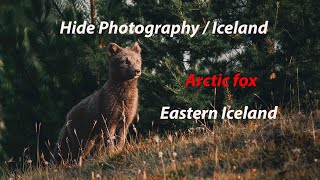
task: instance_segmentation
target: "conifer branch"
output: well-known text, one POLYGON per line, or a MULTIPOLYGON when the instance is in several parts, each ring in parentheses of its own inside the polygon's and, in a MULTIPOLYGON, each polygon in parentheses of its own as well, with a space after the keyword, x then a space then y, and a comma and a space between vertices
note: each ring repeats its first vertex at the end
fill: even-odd
POLYGON ((58 6, 55 1, 56 0, 51 0, 51 1, 53 5, 53 6, 58 13, 60 17, 64 20, 65 20, 65 18, 63 14, 58 6))

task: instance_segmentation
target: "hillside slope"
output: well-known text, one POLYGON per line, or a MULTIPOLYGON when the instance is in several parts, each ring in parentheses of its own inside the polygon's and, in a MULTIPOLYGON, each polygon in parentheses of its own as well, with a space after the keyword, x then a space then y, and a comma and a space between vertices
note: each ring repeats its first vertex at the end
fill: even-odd
POLYGON ((220 124, 216 124, 213 128, 209 128, 203 125, 199 127, 190 129, 184 133, 177 132, 169 133, 160 137, 153 134, 146 138, 133 138, 127 145, 124 151, 116 155, 110 156, 107 155, 93 158, 75 166, 58 166, 49 164, 39 168, 32 166, 33 163, 26 164, 23 170, 7 173, 4 178, 41 179, 72 179, 76 178, 83 179, 162 179, 165 177, 171 179, 196 179, 200 178, 233 179, 250 179, 299 178, 316 179, 320 177, 320 122, 319 117, 295 114, 290 116, 283 116, 276 120, 258 120, 245 123, 230 121, 226 121, 220 124))

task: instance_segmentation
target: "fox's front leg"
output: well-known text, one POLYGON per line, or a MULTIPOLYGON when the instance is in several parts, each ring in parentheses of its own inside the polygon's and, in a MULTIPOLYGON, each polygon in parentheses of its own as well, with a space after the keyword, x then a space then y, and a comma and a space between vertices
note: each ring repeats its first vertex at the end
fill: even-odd
POLYGON ((118 136, 119 134, 119 140, 116 147, 117 151, 121 151, 123 148, 125 144, 127 135, 128 133, 128 125, 126 124, 120 128, 119 131, 118 136))
POLYGON ((115 150, 115 141, 116 137, 115 136, 117 126, 118 125, 114 124, 109 127, 111 128, 107 128, 105 133, 107 138, 106 137, 107 150, 108 154, 114 154, 115 150))

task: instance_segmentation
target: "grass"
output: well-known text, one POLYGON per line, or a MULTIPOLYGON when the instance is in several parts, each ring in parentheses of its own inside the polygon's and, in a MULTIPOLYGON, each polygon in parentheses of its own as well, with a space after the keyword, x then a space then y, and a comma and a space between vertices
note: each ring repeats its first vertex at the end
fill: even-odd
POLYGON ((154 134, 147 137, 131 138, 122 152, 115 155, 95 157, 87 160, 78 165, 68 166, 49 164, 37 167, 31 163, 27 164, 24 169, 5 173, 4 179, 85 179, 199 179, 203 178, 210 179, 320 179, 320 120, 318 115, 293 114, 280 117, 276 120, 257 120, 244 123, 240 121, 227 121, 215 124, 211 129, 203 125, 195 128, 190 128, 186 133, 168 133, 160 137, 154 134))

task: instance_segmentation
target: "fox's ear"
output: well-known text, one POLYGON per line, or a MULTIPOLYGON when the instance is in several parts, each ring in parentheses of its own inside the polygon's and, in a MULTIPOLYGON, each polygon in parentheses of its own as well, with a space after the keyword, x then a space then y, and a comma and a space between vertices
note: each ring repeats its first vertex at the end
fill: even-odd
POLYGON ((141 53, 141 49, 138 43, 136 42, 132 45, 131 50, 133 51, 140 54, 141 53))
POLYGON ((110 43, 107 48, 107 56, 110 57, 114 56, 119 53, 124 49, 122 48, 116 44, 114 43, 110 43))

